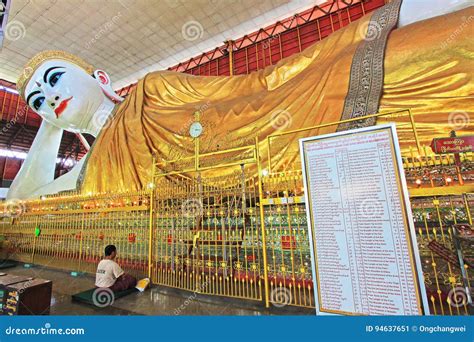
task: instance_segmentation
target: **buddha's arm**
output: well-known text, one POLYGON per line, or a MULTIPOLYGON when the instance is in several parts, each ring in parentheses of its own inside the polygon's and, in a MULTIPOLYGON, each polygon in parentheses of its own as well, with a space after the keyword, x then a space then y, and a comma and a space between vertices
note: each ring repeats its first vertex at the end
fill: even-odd
POLYGON ((62 136, 63 130, 43 120, 28 154, 20 170, 12 183, 7 196, 8 199, 22 199, 31 197, 33 192, 47 184, 53 182, 57 156, 62 136))
POLYGON ((85 162, 87 155, 85 155, 70 171, 51 182, 41 187, 36 189, 29 197, 38 197, 42 195, 58 193, 58 192, 68 190, 72 190, 76 188, 78 178, 82 168, 85 162))

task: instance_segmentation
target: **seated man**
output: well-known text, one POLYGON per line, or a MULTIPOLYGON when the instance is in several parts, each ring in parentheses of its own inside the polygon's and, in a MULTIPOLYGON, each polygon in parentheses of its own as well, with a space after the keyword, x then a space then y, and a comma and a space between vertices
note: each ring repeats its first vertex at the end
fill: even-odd
POLYGON ((96 276, 95 286, 101 288, 109 288, 113 291, 122 291, 136 286, 137 281, 134 277, 130 275, 125 273, 121 268, 114 260, 117 254, 117 248, 113 245, 109 245, 105 247, 105 258, 99 262, 97 269, 96 276))

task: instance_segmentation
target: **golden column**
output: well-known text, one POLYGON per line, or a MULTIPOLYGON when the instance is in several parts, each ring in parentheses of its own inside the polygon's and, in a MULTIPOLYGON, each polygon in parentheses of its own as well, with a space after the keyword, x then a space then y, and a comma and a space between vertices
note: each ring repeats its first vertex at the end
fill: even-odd
POLYGON ((229 55, 229 72, 230 76, 232 76, 234 75, 233 68, 233 42, 232 40, 228 40, 224 42, 227 46, 227 48, 229 55))

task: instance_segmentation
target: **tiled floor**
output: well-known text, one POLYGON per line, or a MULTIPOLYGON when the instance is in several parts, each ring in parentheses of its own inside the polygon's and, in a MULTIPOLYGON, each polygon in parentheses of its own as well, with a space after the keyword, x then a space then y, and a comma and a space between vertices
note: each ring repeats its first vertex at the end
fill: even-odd
POLYGON ((94 284, 94 279, 92 275, 82 275, 74 278, 68 272, 37 266, 25 269, 22 265, 0 271, 9 274, 22 275, 52 280, 53 284, 51 315, 251 315, 284 314, 312 314, 309 312, 293 309, 275 312, 266 310, 258 303, 251 303, 244 301, 232 300, 224 297, 212 298, 205 297, 197 298, 194 294, 166 289, 159 287, 154 287, 142 293, 134 293, 118 299, 110 306, 104 308, 72 302, 70 295, 92 288, 94 284))

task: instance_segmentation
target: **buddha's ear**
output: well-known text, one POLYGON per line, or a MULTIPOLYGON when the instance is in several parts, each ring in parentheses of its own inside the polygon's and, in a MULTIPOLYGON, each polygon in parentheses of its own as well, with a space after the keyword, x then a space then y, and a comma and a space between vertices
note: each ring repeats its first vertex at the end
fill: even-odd
POLYGON ((115 103, 123 102, 124 98, 116 94, 114 90, 112 89, 111 80, 109 76, 105 71, 101 70, 95 70, 94 72, 94 76, 105 95, 111 100, 115 103))

